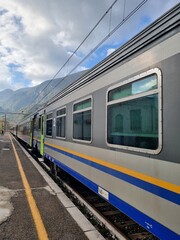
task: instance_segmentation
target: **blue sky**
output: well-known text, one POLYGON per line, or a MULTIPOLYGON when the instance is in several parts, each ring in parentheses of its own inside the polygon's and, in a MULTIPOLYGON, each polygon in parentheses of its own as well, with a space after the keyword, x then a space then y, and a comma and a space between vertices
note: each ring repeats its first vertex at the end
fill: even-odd
MULTIPOLYGON (((34 86, 46 80, 51 79, 66 61, 111 5, 115 0, 76 0, 78 1, 70 0, 63 1, 55 0, 51 1, 47 0, 0 0, 0 27, 1 31, 0 38, 0 91, 9 88, 15 90, 21 88, 34 86)), ((77 71, 89 68, 104 58, 148 25, 173 6, 180 2, 178 0, 148 0, 136 14, 132 17, 94 53, 83 63, 75 70, 77 71)), ((143 0, 118 0, 95 30, 72 58, 64 69, 59 73, 57 77, 68 74, 99 42, 139 4, 143 0)))

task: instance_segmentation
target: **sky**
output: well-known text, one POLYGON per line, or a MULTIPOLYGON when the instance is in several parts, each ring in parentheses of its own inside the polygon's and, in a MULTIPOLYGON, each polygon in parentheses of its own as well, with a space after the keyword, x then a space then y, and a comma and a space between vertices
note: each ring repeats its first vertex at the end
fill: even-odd
POLYGON ((130 18, 109 38, 94 52, 83 62, 79 64, 82 60, 88 54, 120 23, 121 23, 142 0, 118 0, 108 12, 107 11, 115 0, 18 0, 0 0, 0 91, 7 89, 16 90, 20 88, 31 87, 37 85, 46 80, 52 79, 68 59, 72 56, 63 69, 57 74, 56 78, 69 74, 77 66, 74 72, 84 70, 90 68, 110 54, 116 49, 127 41, 179 2, 179 0, 149 0, 130 18), (78 47, 98 22, 105 13, 104 17, 82 45, 78 47), (71 54, 78 48, 78 50, 73 55, 71 54))

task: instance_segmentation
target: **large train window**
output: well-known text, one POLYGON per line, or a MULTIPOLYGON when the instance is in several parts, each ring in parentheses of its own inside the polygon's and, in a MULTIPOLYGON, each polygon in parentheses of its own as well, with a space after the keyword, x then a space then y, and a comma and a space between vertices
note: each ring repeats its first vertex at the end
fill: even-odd
POLYGON ((91 117, 92 105, 92 101, 91 97, 80 102, 75 103, 73 106, 73 139, 76 140, 91 142, 91 133, 92 132, 91 127, 91 117))
POLYGON ((56 136, 61 138, 65 138, 66 121, 66 109, 65 107, 60 109, 56 112, 56 136))
POLYGON ((46 135, 48 136, 52 136, 52 129, 53 121, 53 117, 52 113, 48 113, 50 114, 47 114, 46 119, 46 135))
POLYGON ((143 152, 155 153, 159 153, 162 146, 162 141, 161 100, 161 74, 160 70, 156 68, 148 71, 133 78, 125 81, 115 87, 108 89, 107 96, 107 144, 111 146, 125 149, 143 152))

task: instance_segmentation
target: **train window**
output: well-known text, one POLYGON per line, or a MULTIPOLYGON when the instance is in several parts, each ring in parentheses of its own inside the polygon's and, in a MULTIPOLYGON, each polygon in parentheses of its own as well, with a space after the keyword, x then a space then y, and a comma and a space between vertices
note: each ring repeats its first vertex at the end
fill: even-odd
POLYGON ((138 151, 155 153, 160 146, 161 142, 161 119, 160 108, 161 110, 160 101, 161 88, 160 79, 161 75, 159 70, 155 68, 154 72, 151 70, 145 74, 138 75, 138 78, 134 78, 127 81, 115 88, 109 90, 107 94, 107 144, 121 148, 138 151))
POLYGON ((56 136, 58 137, 65 138, 65 134, 66 122, 66 108, 63 108, 59 110, 56 113, 56 136))
POLYGON ((79 103, 74 104, 74 109, 73 107, 74 111, 76 111, 86 109, 91 107, 91 99, 86 99, 88 100, 85 100, 79 103))
POLYGON ((92 99, 90 98, 87 99, 82 101, 74 104, 73 109, 73 139, 86 141, 90 142, 91 140, 91 119, 92 103, 92 99))
POLYGON ((53 117, 52 113, 51 113, 47 115, 46 120, 46 135, 48 136, 52 136, 52 129, 53 121, 52 117, 53 117))

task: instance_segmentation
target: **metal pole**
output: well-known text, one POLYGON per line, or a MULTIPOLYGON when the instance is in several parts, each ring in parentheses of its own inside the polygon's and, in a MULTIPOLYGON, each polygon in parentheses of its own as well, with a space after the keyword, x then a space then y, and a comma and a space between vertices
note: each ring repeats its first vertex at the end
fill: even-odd
POLYGON ((4 134, 6 131, 6 115, 5 113, 5 117, 4 130, 4 134))

